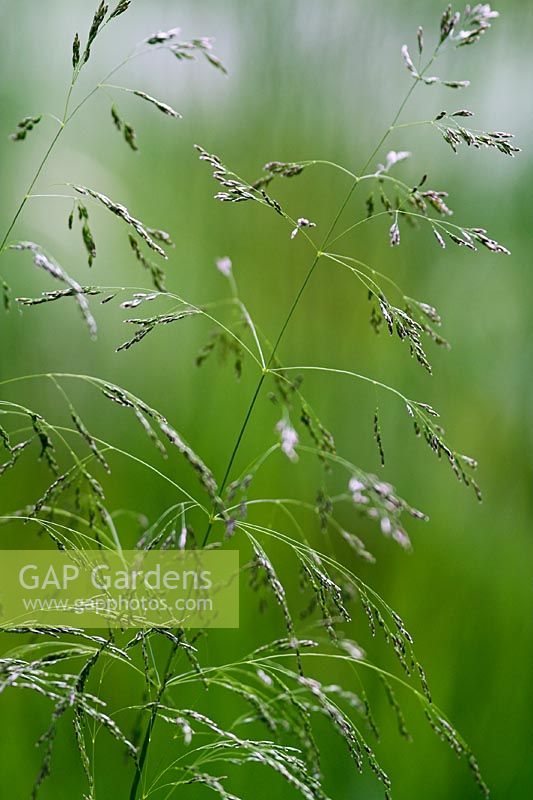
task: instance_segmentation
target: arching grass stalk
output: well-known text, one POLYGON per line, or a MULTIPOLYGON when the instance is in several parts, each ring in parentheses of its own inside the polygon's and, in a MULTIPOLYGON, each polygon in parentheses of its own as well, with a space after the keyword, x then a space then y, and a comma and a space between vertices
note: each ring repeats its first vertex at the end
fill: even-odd
MULTIPOLYGON (((341 205, 332 220, 324 238, 309 267, 276 338, 269 357, 262 374, 259 379, 253 394, 228 462, 221 484, 221 492, 225 489, 236 457, 266 376, 275 361, 280 344, 309 282, 320 260, 329 244, 330 239, 360 180, 357 176, 347 170, 343 170, 353 177, 353 181, 341 205)), ((440 43, 418 78, 411 86, 399 107, 391 123, 371 152, 360 171, 364 173, 393 130, 419 81, 423 80, 423 76, 433 63, 438 54, 440 47, 440 43)), ((208 543, 213 523, 211 518, 203 540, 203 547, 208 543)))
MULTIPOLYGON (((10 236, 26 204, 32 195, 33 190, 64 131, 90 99, 100 90, 108 87, 108 81, 118 72, 132 60, 160 49, 172 50, 173 45, 166 40, 156 42, 144 40, 137 44, 124 59, 115 66, 86 94, 79 100, 71 111, 72 97, 81 71, 89 59, 91 52, 90 47, 86 58, 76 57, 76 42, 80 40, 77 33, 73 46, 73 65, 71 79, 66 95, 62 117, 51 116, 57 123, 59 127, 46 150, 5 232, 0 244, 0 256, 4 253, 10 236)), ((116 17, 110 15, 98 26, 93 41, 116 17)), ((124 87, 111 87, 145 97, 157 105, 159 101, 135 90, 131 90, 124 87)), ((164 113, 168 113, 166 104, 159 103, 164 113)))

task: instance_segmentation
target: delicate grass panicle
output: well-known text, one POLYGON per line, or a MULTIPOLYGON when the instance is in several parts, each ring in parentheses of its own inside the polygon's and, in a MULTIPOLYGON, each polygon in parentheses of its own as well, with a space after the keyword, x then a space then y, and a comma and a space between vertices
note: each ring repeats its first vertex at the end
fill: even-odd
MULTIPOLYGON (((400 48, 410 82, 405 98, 366 162, 356 171, 326 160, 269 161, 256 181, 242 178, 215 155, 197 145, 198 156, 212 168, 218 202, 254 202, 277 214, 281 231, 309 248, 309 267, 281 328, 267 339, 255 325, 253 314, 240 296, 230 257, 218 258, 215 266, 228 282, 229 299, 201 306, 167 288, 163 266, 172 243, 169 233, 146 224, 102 191, 67 182, 60 195, 38 195, 33 190, 65 128, 99 89, 111 94, 110 119, 132 150, 139 148, 135 131, 116 104, 116 94, 143 100, 176 123, 181 114, 141 89, 116 86, 108 81, 128 61, 154 50, 167 50, 180 64, 199 58, 226 74, 209 37, 181 41, 179 28, 150 34, 87 94, 75 100, 80 72, 96 66, 98 39, 131 8, 129 0, 99 5, 85 36, 75 33, 72 48, 72 76, 59 126, 2 240, 0 256, 9 248, 30 254, 34 264, 62 287, 16 301, 22 309, 73 298, 92 337, 97 334, 92 302, 129 311, 125 324, 135 332, 116 349, 122 352, 141 345, 148 334, 202 317, 214 328, 195 361, 199 367, 215 352, 232 363, 237 378, 245 367, 256 371, 257 383, 223 474, 216 477, 209 467, 209 453, 202 456, 164 416, 125 389, 97 377, 49 373, 32 379, 49 382, 58 395, 54 421, 18 402, 13 393, 22 377, 4 381, 0 406, 0 475, 23 468, 24 461, 35 457, 49 473, 47 489, 28 498, 28 507, 5 515, 3 521, 25 521, 49 537, 51 547, 73 552, 93 547, 121 549, 124 533, 105 496, 119 463, 130 459, 173 488, 176 501, 155 520, 143 520, 136 547, 192 549, 202 546, 239 547, 249 579, 243 591, 257 593, 260 606, 279 618, 280 637, 249 653, 229 652, 226 663, 213 663, 203 652, 198 637, 188 640, 183 630, 142 629, 131 639, 117 633, 101 638, 73 628, 12 628, 18 646, 0 660, 0 692, 17 689, 37 692, 51 704, 51 722, 39 741, 44 758, 32 792, 35 798, 45 779, 54 780, 54 744, 59 726, 71 724, 86 782, 84 797, 95 798, 98 783, 91 738, 110 734, 130 756, 129 798, 184 796, 197 783, 230 800, 233 765, 260 764, 308 800, 325 800, 318 719, 326 719, 344 743, 357 770, 370 769, 390 798, 392 780, 381 767, 374 747, 379 731, 365 689, 365 680, 379 676, 401 737, 409 738, 401 697, 409 692, 419 701, 430 728, 466 761, 483 794, 489 794, 472 752, 433 701, 411 637, 399 615, 359 577, 354 557, 370 563, 376 560, 359 534, 341 527, 335 513, 342 503, 352 506, 354 529, 359 516, 374 522, 383 535, 409 549, 406 520, 426 520, 390 484, 341 455, 329 430, 318 418, 302 389, 307 372, 320 372, 325 382, 350 378, 399 400, 414 431, 480 497, 474 477, 476 462, 450 444, 434 408, 366 375, 333 366, 282 364, 277 350, 313 273, 325 260, 352 274, 370 301, 370 322, 375 331, 398 337, 427 372, 432 372, 426 345, 449 346, 439 331, 442 320, 434 304, 411 298, 393 280, 342 247, 348 233, 366 224, 393 247, 403 246, 402 227, 408 222, 435 237, 441 248, 450 243, 475 251, 480 246, 497 255, 510 252, 480 227, 455 224, 447 192, 430 186, 425 170, 413 169, 411 152, 386 150, 385 142, 395 130, 417 124, 436 130, 453 149, 484 146, 512 156, 518 151, 509 133, 472 131, 462 125, 473 113, 464 107, 414 123, 398 123, 410 96, 421 83, 450 89, 456 107, 456 92, 468 87, 468 80, 436 77, 430 73, 441 52, 477 43, 498 15, 488 4, 478 4, 459 13, 449 6, 431 31, 415 30, 414 45, 400 48), (18 221, 28 200, 41 197, 70 202, 69 229, 79 226, 89 267, 99 260, 98 232, 107 212, 125 225, 133 260, 149 274, 153 289, 103 286, 73 278, 41 244, 18 239, 18 221), (279 180, 312 180, 318 167, 339 171, 347 181, 346 195, 326 226, 307 219, 282 207, 273 194, 279 180), (154 445, 153 462, 147 462, 90 431, 69 399, 68 388, 78 382, 112 413, 129 415, 154 445), (254 478, 268 459, 286 458, 297 464, 316 456, 324 471, 321 485, 307 497, 261 497, 254 494, 254 478), (134 670, 145 677, 145 693, 130 700, 137 717, 133 731, 123 729, 123 720, 99 698, 111 660, 117 669, 134 670), (277 425, 265 431, 265 448, 242 474, 235 470, 236 459, 257 403, 268 397, 277 408, 277 425), (352 617, 389 644, 400 671, 377 662, 347 635, 352 617), (236 716, 232 725, 220 723, 202 711, 204 690, 225 695, 236 716), (155 725, 173 744, 177 756, 157 771, 149 756, 155 725), (283 582, 284 571, 275 563, 280 554, 300 572, 303 609, 283 582), (347 686, 326 685, 315 677, 315 664, 345 666, 347 686), (368 188, 361 215, 339 226, 358 187, 368 188), (151 643, 157 638, 168 640, 167 665, 158 664, 151 643), (183 688, 197 684, 198 708, 183 708, 183 688), (180 484, 182 470, 195 473, 197 492, 191 494, 180 484), (329 554, 337 541, 348 545, 343 563, 329 554), (278 527, 271 527, 268 508, 275 505, 282 513, 278 527), (165 472, 161 458, 173 462, 165 472)), ((368 426, 383 466, 386 452, 379 406, 368 426)), ((21 144, 43 118, 39 114, 21 120, 12 138, 21 144)), ((2 278, 3 306, 8 311, 11 301, 7 278, 2 278)), ((127 116, 143 111, 132 104, 127 116)))

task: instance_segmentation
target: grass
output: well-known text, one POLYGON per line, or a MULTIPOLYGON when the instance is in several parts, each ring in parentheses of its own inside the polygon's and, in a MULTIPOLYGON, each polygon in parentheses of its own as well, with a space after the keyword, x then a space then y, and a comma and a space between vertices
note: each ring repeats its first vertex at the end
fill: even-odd
MULTIPOLYGON (((315 720, 326 720, 342 741, 357 771, 370 770, 390 798, 392 782, 377 757, 374 742, 380 736, 365 686, 365 673, 378 675, 401 736, 410 738, 400 696, 407 693, 419 703, 431 729, 466 761, 483 795, 489 794, 472 751, 433 700, 411 636, 402 619, 358 574, 353 566, 333 556, 335 542, 343 541, 357 558, 373 561, 365 542, 342 528, 334 514, 339 504, 347 503, 405 549, 411 547, 405 519, 425 520, 425 516, 398 495, 393 486, 341 456, 330 433, 301 389, 307 371, 321 372, 325 380, 345 376, 391 394, 403 404, 414 431, 481 498, 474 474, 477 463, 450 444, 434 408, 371 376, 330 366, 281 364, 278 352, 315 271, 326 264, 348 269, 370 299, 372 326, 400 339, 423 369, 432 372, 425 344, 448 345, 439 333, 440 315, 432 305, 407 296, 393 280, 350 253, 329 252, 346 234, 363 225, 374 225, 391 247, 401 246, 403 223, 429 225, 439 246, 454 245, 474 251, 480 246, 500 255, 510 252, 479 227, 451 224, 446 192, 426 188, 426 173, 415 183, 397 177, 411 153, 381 152, 390 134, 399 126, 422 125, 439 132, 451 146, 490 147, 510 157, 516 152, 509 133, 472 131, 457 121, 472 115, 466 108, 413 124, 399 122, 413 92, 421 85, 444 84, 454 93, 467 87, 467 81, 450 81, 428 74, 442 52, 477 43, 495 16, 488 5, 476 6, 461 17, 445 9, 431 54, 426 59, 422 29, 417 31, 418 64, 405 45, 402 51, 410 87, 369 156, 356 172, 328 160, 269 162, 258 180, 245 179, 198 145, 199 159, 211 167, 217 186, 216 201, 257 203, 279 217, 282 235, 304 239, 309 249, 308 268, 279 329, 267 337, 258 327, 249 305, 241 298, 229 257, 216 264, 228 281, 229 297, 200 306, 166 289, 163 265, 173 241, 169 233, 139 220, 126 206, 97 190, 65 182, 62 194, 33 193, 63 131, 97 91, 125 92, 177 121, 181 114, 144 91, 108 83, 129 60, 162 48, 180 62, 200 57, 222 73, 226 71, 206 37, 182 42, 176 29, 150 35, 86 95, 74 101, 77 82, 105 29, 130 9, 126 0, 110 10, 104 2, 97 9, 84 45, 77 33, 72 46, 72 76, 59 125, 7 229, 0 248, 0 257, 8 248, 31 254, 34 265, 62 287, 16 301, 27 307, 74 298, 91 335, 98 333, 91 302, 136 311, 126 322, 135 332, 117 351, 129 350, 161 328, 203 316, 216 328, 197 358, 198 367, 216 351, 232 363, 238 377, 246 359, 258 370, 256 384, 220 481, 178 429, 157 410, 125 389, 95 376, 46 373, 2 381, 0 438, 6 455, 0 475, 19 468, 25 458, 37 457, 51 473, 49 487, 26 508, 4 515, 1 521, 36 524, 59 550, 123 547, 116 511, 108 509, 104 484, 113 481, 117 462, 130 459, 172 488, 176 501, 143 529, 138 548, 230 546, 240 549, 245 591, 279 619, 279 638, 220 664, 203 663, 195 632, 146 628, 133 635, 110 633, 105 638, 74 628, 13 627, 6 631, 19 642, 0 662, 0 689, 35 691, 52 703, 51 723, 39 741, 44 758, 31 795, 36 797, 47 778, 53 779, 53 750, 58 728, 68 715, 85 776, 87 797, 97 797, 95 739, 106 732, 131 759, 130 799, 177 796, 183 787, 199 784, 230 800, 234 768, 260 764, 308 800, 327 798, 315 720), (29 199, 70 204, 69 229, 78 224, 90 266, 100 254, 94 219, 106 210, 126 227, 133 258, 150 276, 153 287, 82 285, 37 243, 10 239, 29 199), (318 167, 340 171, 348 178, 345 193, 322 234, 314 222, 282 207, 272 192, 279 180, 303 180, 318 167), (117 447, 89 430, 74 407, 68 386, 80 383, 100 404, 137 424, 154 445, 154 461, 117 447), (255 477, 269 458, 319 458, 323 479, 314 497, 259 497, 253 493, 255 477), (280 415, 276 442, 265 432, 265 448, 240 476, 233 470, 250 422, 267 386, 280 415), (109 661, 138 675, 143 685, 140 696, 114 715, 100 696, 109 661), (355 615, 366 620, 372 637, 380 634, 396 660, 397 672, 373 660, 344 631, 355 615), (15 398, 20 381, 50 382, 58 396, 58 418, 50 421, 15 398), (150 758, 156 725, 179 742, 178 755, 154 771, 150 758), (317 663, 347 665, 349 688, 329 684, 314 672, 317 663), (210 718, 206 690, 228 694, 231 722, 210 718), (370 187, 364 216, 339 231, 359 187, 370 187), (286 563, 301 576, 302 597, 294 599, 282 580, 286 563), (192 684, 201 690, 195 708, 181 706, 181 689, 192 684), (282 512, 286 525, 271 525, 265 511, 272 504, 282 512), (151 643, 161 638, 168 645, 167 658, 160 664, 151 643), (197 491, 189 490, 185 469, 195 474, 197 491), (323 534, 312 545, 308 521, 323 534), (135 721, 130 734, 121 722, 133 714, 135 721), (172 466, 172 478, 161 460, 172 466)), ((138 148, 136 133, 112 99, 109 119, 132 151, 138 148)), ((18 148, 41 122, 37 116, 21 120, 12 138, 18 148)), ((383 440, 378 402, 372 424, 381 463, 385 465, 386 444, 383 440)))

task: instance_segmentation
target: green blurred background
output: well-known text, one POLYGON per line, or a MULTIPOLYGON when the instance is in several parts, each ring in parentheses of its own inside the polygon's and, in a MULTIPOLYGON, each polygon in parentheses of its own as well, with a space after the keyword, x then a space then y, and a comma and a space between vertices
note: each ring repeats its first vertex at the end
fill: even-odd
MULTIPOLYGON (((480 460, 479 481, 486 497, 482 506, 414 436, 401 404, 380 396, 381 421, 388 464, 382 474, 409 500, 430 514, 431 523, 410 525, 415 552, 406 554, 345 509, 343 524, 363 536, 378 558, 377 566, 357 569, 407 620, 436 698, 475 750, 495 798, 521 797, 531 790, 531 413, 531 182, 533 178, 531 93, 533 5, 507 0, 498 6, 502 16, 480 44, 445 57, 435 71, 448 78, 473 80, 463 95, 433 86, 417 90, 401 119, 431 118, 442 109, 469 108, 476 112, 475 127, 514 131, 524 152, 514 161, 492 151, 462 150, 456 157, 432 128, 397 130, 384 149, 411 150, 414 158, 397 169, 409 184, 428 171, 430 187, 447 189, 458 221, 484 227, 512 250, 513 258, 438 248, 428 231, 403 229, 402 247, 390 250, 386 223, 377 221, 339 243, 342 252, 359 257, 393 277, 411 296, 438 305, 452 352, 429 350, 435 376, 429 379, 398 341, 372 334, 366 295, 346 270, 321 262, 283 342, 280 355, 286 364, 317 364, 355 370, 385 381, 440 409, 451 441, 480 460)), ((217 257, 230 255, 241 294, 261 329, 273 339, 305 274, 310 255, 302 237, 292 242, 277 216, 253 204, 216 204, 209 169, 198 163, 193 142, 215 152, 239 173, 255 179, 266 160, 331 159, 357 170, 392 118, 410 83, 399 52, 422 23, 429 42, 437 31, 442 6, 439 2, 347 0, 135 0, 131 10, 99 39, 82 83, 89 88, 137 42, 156 30, 181 25, 184 38, 211 34, 231 73, 227 80, 204 64, 177 63, 165 52, 132 62, 115 81, 154 94, 184 113, 183 122, 170 120, 133 98, 113 93, 121 112, 137 129, 141 154, 132 154, 112 127, 107 94, 96 95, 65 135, 41 179, 38 191, 57 192, 65 181, 93 186, 122 202, 150 225, 170 230, 176 243, 168 267, 170 289, 199 304, 225 295, 228 287, 213 265, 217 257)), ((239 383, 213 360, 197 371, 193 359, 211 327, 198 319, 158 331, 128 353, 113 352, 126 336, 117 307, 93 305, 101 331, 93 344, 69 302, 0 315, 0 379, 46 371, 91 373, 121 384, 164 412, 220 476, 258 376, 249 362, 239 383)), ((70 47, 74 31, 86 31, 94 9, 89 0, 1 0, 0 94, 1 228, 10 219, 54 130, 48 119, 24 143, 14 145, 7 137, 22 116, 45 111, 61 114, 70 73, 70 47)), ((147 287, 147 278, 129 252, 123 226, 95 207, 90 214, 100 253, 90 274, 78 234, 65 230, 70 201, 33 201, 27 207, 12 237, 40 241, 82 283, 147 287)), ((396 737, 382 696, 371 684, 368 689, 384 734, 378 753, 394 781, 394 798, 468 799, 479 796, 466 770, 428 730, 415 707, 408 720, 416 739, 411 745, 396 737)), ((334 433, 340 452, 368 471, 380 470, 371 432, 375 392, 346 378, 308 376, 303 385, 314 407, 334 433)), ((49 704, 21 693, 0 696, 0 796, 27 798, 41 758, 33 744, 48 724, 49 704)), ((277 184, 274 193, 293 214, 317 221, 322 236, 347 190, 345 177, 318 167, 295 181, 277 184)), ((173 500, 168 488, 126 462, 117 462, 107 489, 110 508, 130 508, 153 519, 173 500)), ((90 392, 73 387, 73 398, 94 433, 154 459, 128 418, 90 392)), ((296 466, 274 458, 253 490, 260 497, 295 494, 313 503, 320 474, 313 462, 296 466)), ((383 792, 370 777, 358 777, 335 736, 325 742, 326 787, 333 798, 379 798, 383 792)), ((206 656, 219 661, 280 633, 277 611, 257 622, 256 605, 246 600, 240 633, 216 638, 206 656)), ((82 797, 78 758, 65 725, 43 798, 82 797)), ((46 486, 46 474, 28 459, 0 485, 2 514, 34 501, 46 486)), ((56 288, 23 255, 4 255, 1 270, 19 296, 56 288)), ((262 396, 238 459, 241 467, 273 440, 276 411, 262 396)), ((99 752, 102 797, 126 797, 128 769, 113 742, 99 752)), ((5 396, 30 404, 55 421, 62 419, 57 395, 49 384, 32 383, 10 389, 5 396)), ((244 797, 293 796, 262 773, 241 770, 232 789, 244 797)), ((106 689, 117 707, 128 704, 130 686, 113 669, 106 689)), ((34 544, 33 532, 20 526, 2 533, 10 543, 34 544)), ((346 224, 364 214, 362 193, 345 212, 346 224)), ((229 714, 228 702, 212 697, 209 713, 229 714)), ((367 645, 364 623, 358 618, 350 635, 367 645)), ((180 480, 196 485, 176 460, 180 480)), ((209 796, 200 788, 189 788, 187 796, 209 796)), ((347 679, 330 670, 326 680, 347 679)))

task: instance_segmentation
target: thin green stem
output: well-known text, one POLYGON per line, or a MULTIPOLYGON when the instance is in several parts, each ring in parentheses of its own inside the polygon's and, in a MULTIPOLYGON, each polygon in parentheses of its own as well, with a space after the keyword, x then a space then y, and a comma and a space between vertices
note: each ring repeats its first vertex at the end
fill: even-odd
POLYGON ((150 719, 144 736, 140 754, 130 791, 130 800, 136 800, 137 794, 147 757, 153 731, 160 703, 168 683, 172 676, 171 671, 174 658, 178 648, 178 642, 172 645, 159 689, 151 710, 150 719))
MULTIPOLYGON (((232 452, 218 493, 222 494, 227 482, 233 464, 252 413, 267 373, 264 369, 258 382, 245 416, 244 420, 238 435, 232 452)), ((203 548, 207 545, 214 520, 214 505, 210 517, 207 529, 202 544, 203 548)))
MULTIPOLYGON (((227 465, 223 479, 219 489, 219 495, 222 495, 245 432, 251 417, 265 379, 275 358, 280 344, 302 296, 315 270, 323 251, 327 246, 336 226, 351 198, 359 182, 359 178, 351 173, 354 179, 344 200, 332 221, 321 245, 317 252, 295 297, 276 339, 269 358, 253 394, 227 465)), ((417 79, 412 85, 397 111, 391 124, 384 133, 359 172, 364 173, 392 131, 419 81, 417 79)), ((208 543, 214 519, 213 512, 203 540, 203 547, 208 543)), ((437 54, 438 47, 426 68, 430 66, 437 54)))
POLYGON ((69 88, 66 97, 62 121, 57 118, 60 124, 60 128, 56 133, 44 155, 30 184, 17 209, 11 222, 8 227, 0 245, 0 255, 5 251, 8 239, 20 216, 34 187, 37 182, 61 135, 69 123, 83 106, 98 90, 108 79, 132 59, 149 51, 147 49, 136 53, 134 49, 128 56, 108 73, 76 106, 69 115, 69 110, 70 102, 79 72, 75 70, 73 74, 69 88))
MULTIPOLYGON (((464 230, 469 230, 468 226, 460 226, 445 220, 441 220, 418 213, 400 209, 396 209, 393 213, 418 219, 430 224, 434 227, 439 228, 447 233, 450 227, 460 232, 464 230)), ((334 244, 353 230, 358 227, 371 221, 384 216, 390 216, 391 211, 383 211, 375 214, 371 217, 366 217, 357 221, 339 234, 335 239, 331 240, 330 245, 334 244)))
POLYGON ((6 244, 11 233, 17 222, 19 217, 23 210, 31 193, 45 166, 51 154, 65 127, 64 121, 62 125, 56 133, 45 154, 33 178, 30 183, 22 200, 19 205, 11 222, 8 227, 0 245, 0 256, 5 249, 6 244))
POLYGON ((303 365, 301 366, 291 366, 280 369, 272 369, 271 372, 306 371, 314 371, 323 372, 346 375, 353 377, 362 381, 367 382, 375 386, 386 390, 396 395, 406 402, 412 403, 415 402, 410 400, 395 388, 381 382, 359 373, 348 370, 309 365, 303 365))

